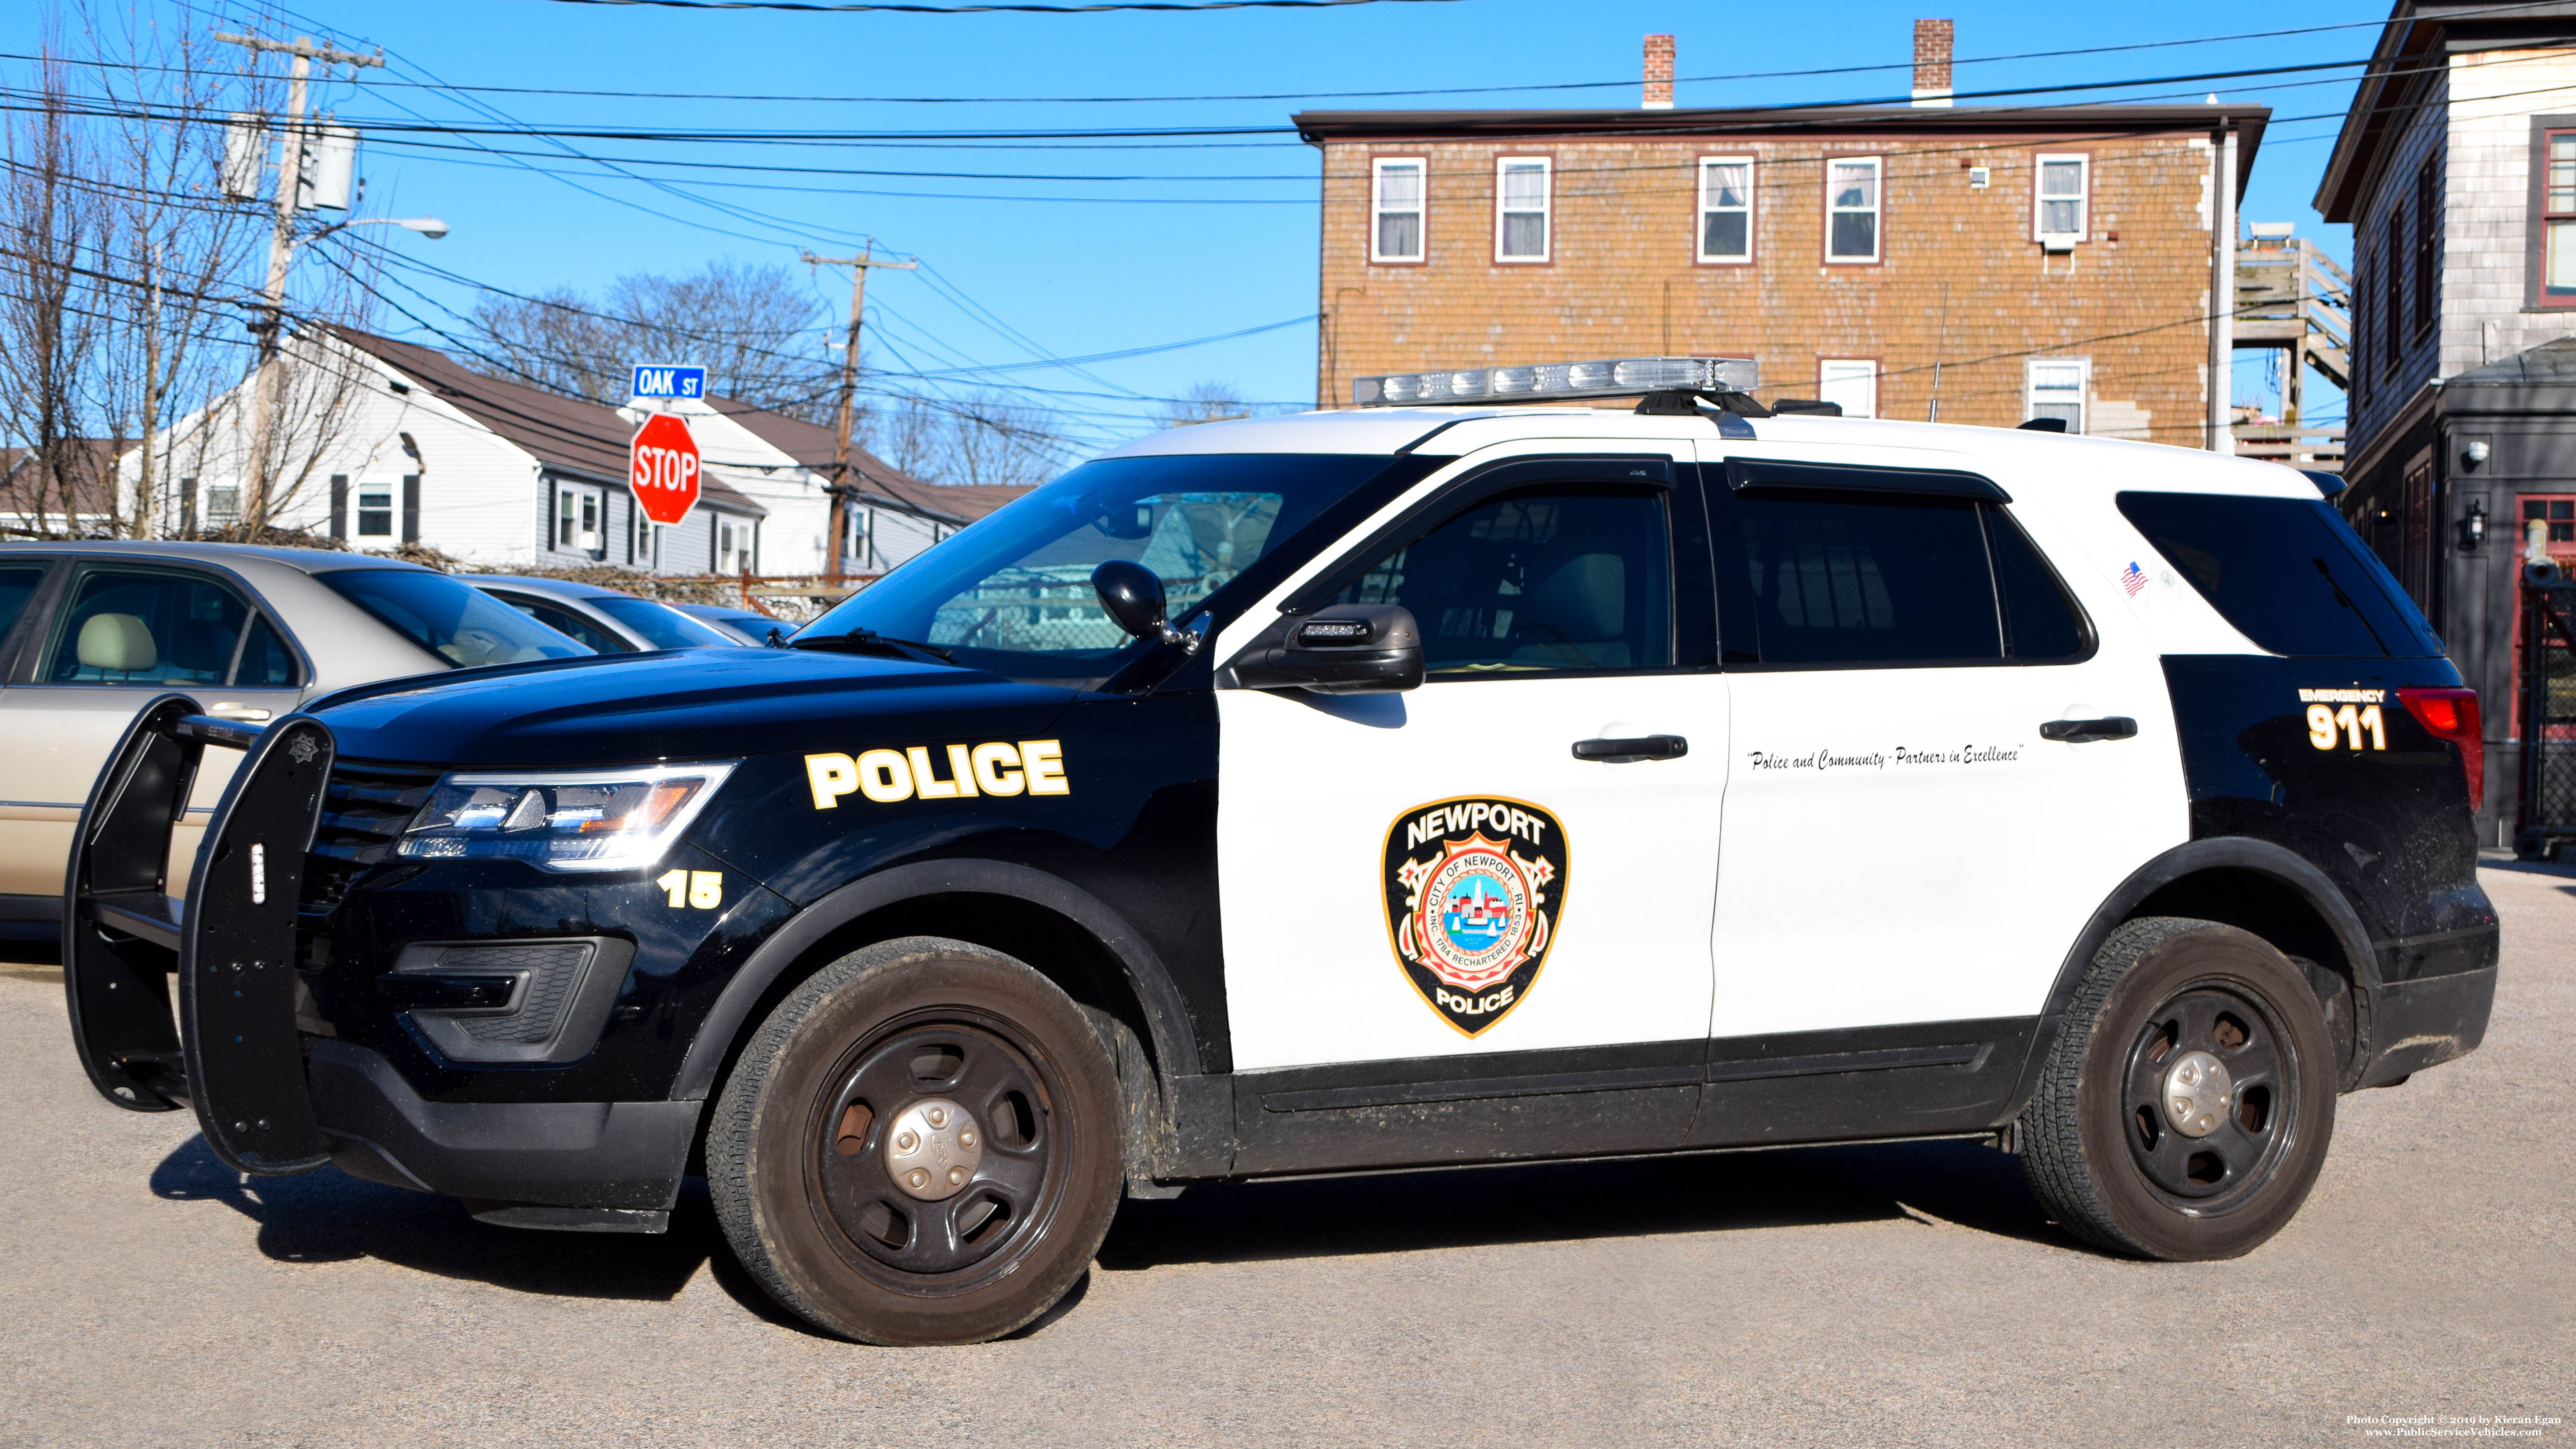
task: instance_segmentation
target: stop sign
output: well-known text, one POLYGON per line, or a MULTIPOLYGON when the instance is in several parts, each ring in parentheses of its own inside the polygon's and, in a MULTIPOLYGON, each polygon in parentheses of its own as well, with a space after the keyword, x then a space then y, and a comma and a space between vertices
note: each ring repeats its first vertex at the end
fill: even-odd
POLYGON ((700 497, 701 454, 684 420, 676 415, 658 414, 648 417, 633 437, 630 447, 630 485, 640 510, 654 524, 673 525, 683 522, 700 497))

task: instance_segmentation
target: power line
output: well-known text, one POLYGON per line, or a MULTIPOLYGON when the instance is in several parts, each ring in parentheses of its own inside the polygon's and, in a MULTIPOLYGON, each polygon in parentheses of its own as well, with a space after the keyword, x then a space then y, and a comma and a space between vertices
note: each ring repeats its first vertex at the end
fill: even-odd
POLYGON ((1141 12, 1190 12, 1264 8, 1312 9, 1376 3, 1463 3, 1459 0, 1188 0, 1121 0, 1117 3, 1067 5, 1004 3, 940 6, 904 3, 820 3, 816 0, 548 0, 552 3, 629 7, 639 6, 698 11, 775 11, 821 13, 894 13, 930 15, 1005 13, 1076 14, 1130 11, 1141 12))
MULTIPOLYGON (((1640 83, 1635 76, 1607 80, 1361 90, 1075 96, 826 96, 774 93, 683 92, 474 85, 371 77, 354 83, 361 89, 414 88, 476 94, 558 96, 586 98, 816 104, 1137 104, 1365 99, 1633 88, 1640 83)), ((1955 58, 1955 67, 2219 44, 2386 27, 2383 19, 2172 39, 1955 58)), ((1689 85, 1909 70, 1909 61, 1678 77, 1673 84, 1689 85)), ((2448 13, 2445 20, 2488 18, 2559 7, 2563 0, 2529 0, 2448 13)), ((145 66, 1 52, 0 60, 41 60, 122 70, 182 70, 178 67, 145 66)))

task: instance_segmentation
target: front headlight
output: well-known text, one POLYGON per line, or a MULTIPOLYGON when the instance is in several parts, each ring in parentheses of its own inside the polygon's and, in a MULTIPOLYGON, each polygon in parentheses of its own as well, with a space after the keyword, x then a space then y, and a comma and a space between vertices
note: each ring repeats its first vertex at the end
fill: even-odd
POLYGON ((444 776, 405 832, 396 854, 411 859, 515 859, 555 871, 630 870, 653 865, 688 827, 740 762, 722 762, 574 772, 467 772, 444 776))

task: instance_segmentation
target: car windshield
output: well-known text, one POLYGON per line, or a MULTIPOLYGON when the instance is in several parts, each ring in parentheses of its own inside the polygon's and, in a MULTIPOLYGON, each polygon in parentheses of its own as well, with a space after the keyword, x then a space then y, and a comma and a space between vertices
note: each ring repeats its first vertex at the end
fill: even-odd
POLYGON ((926 642, 951 651, 957 663, 1023 679, 1082 685, 1107 677, 1135 644, 1103 609, 1090 581, 1094 568, 1111 558, 1138 561, 1163 580, 1170 618, 1181 623, 1241 572, 1390 463, 1383 455, 1203 455, 1103 459, 1082 466, 901 566, 799 632, 802 640, 867 629, 892 638, 926 642))
POLYGON ((470 667, 590 655, 596 652, 479 591, 444 575, 408 569, 331 570, 316 575, 325 584, 398 633, 456 667, 470 667))
POLYGON ((661 649, 673 649, 714 646, 736 647, 738 641, 699 621, 652 600, 624 595, 597 595, 584 600, 661 649))
POLYGON ((761 614, 745 612, 701 613, 696 615, 719 627, 729 630, 756 645, 765 645, 772 631, 792 632, 778 620, 761 614))

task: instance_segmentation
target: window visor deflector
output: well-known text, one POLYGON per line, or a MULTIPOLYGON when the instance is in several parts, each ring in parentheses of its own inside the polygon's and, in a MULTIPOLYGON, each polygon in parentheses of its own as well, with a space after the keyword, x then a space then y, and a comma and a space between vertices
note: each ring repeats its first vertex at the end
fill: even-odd
POLYGON ((1999 503, 2011 503, 2010 495, 1998 484, 1978 474, 1952 470, 1800 462, 1730 457, 1723 462, 1729 488, 1737 493, 1790 490, 1832 490, 1956 497, 1999 503))

